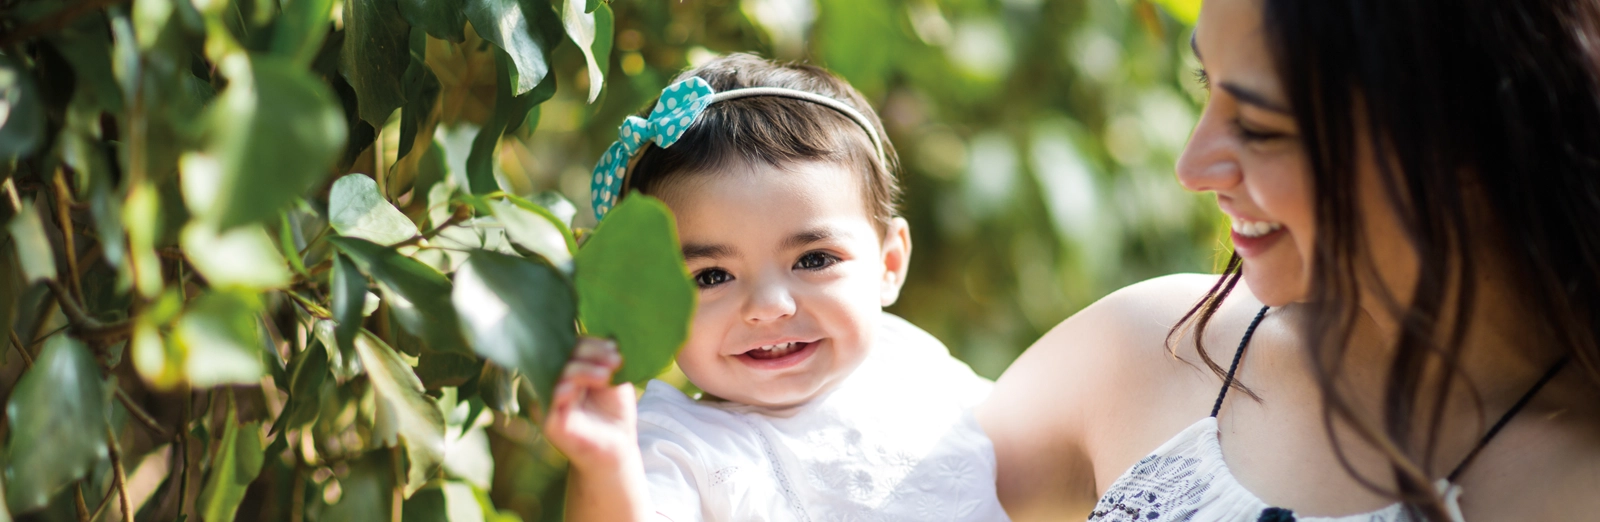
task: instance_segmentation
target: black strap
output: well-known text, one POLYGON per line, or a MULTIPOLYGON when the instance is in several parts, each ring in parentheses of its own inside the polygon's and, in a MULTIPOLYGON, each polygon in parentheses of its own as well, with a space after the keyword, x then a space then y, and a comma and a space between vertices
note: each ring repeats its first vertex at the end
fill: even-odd
POLYGON ((1245 349, 1269 308, 1268 306, 1263 306, 1248 327, 1237 349, 1227 373, 1223 384, 1210 415, 1212 418, 1217 417, 1227 392, 1234 380, 1235 374, 1245 349))
POLYGON ((1568 358, 1564 357, 1550 367, 1540 379, 1488 430, 1478 443, 1456 468, 1446 478, 1453 483, 1469 464, 1473 461, 1492 438, 1496 436, 1513 417, 1523 409, 1542 388, 1558 374, 1568 361, 1568 358))

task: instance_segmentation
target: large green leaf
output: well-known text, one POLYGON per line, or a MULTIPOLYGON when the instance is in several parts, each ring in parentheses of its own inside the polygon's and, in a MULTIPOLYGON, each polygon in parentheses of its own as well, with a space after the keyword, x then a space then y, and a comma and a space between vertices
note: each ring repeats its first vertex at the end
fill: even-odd
POLYGON ((545 258, 552 265, 570 273, 573 252, 577 247, 572 233, 561 220, 542 207, 513 196, 499 201, 490 201, 488 205, 496 219, 500 222, 509 238, 514 243, 545 258))
POLYGON ((510 256, 484 251, 474 252, 457 273, 452 301, 461 317, 474 350, 499 365, 520 371, 534 385, 543 406, 548 407, 553 388, 572 352, 576 339, 574 324, 576 312, 572 290, 559 272, 549 266, 510 256))
POLYGON ((419 232, 416 225, 380 194, 376 182, 364 174, 348 174, 334 182, 329 194, 329 223, 342 236, 360 238, 385 246, 402 242, 417 236, 419 232))
POLYGON ((44 230, 37 206, 37 201, 28 201, 12 219, 8 227, 9 232, 12 237, 26 283, 56 279, 57 275, 53 250, 44 230))
POLYGON ((520 411, 520 405, 517 392, 521 376, 515 372, 495 364, 485 364, 481 374, 478 386, 483 402, 489 408, 510 415, 517 415, 520 411))
POLYGON ((333 0, 287 0, 282 3, 282 12, 276 23, 271 44, 271 52, 291 58, 295 64, 309 65, 314 59, 329 31, 332 18, 333 0))
POLYGON ((453 353, 435 352, 430 350, 421 352, 418 358, 416 373, 427 390, 438 390, 442 388, 462 386, 478 376, 484 364, 478 357, 453 353))
POLYGON ((185 369, 188 379, 194 386, 201 388, 226 384, 257 385, 265 371, 262 362, 256 316, 263 306, 255 294, 242 291, 214 291, 205 293, 191 302, 178 322, 176 332, 186 352, 185 369))
POLYGON ((513 67, 512 95, 521 95, 533 89, 544 80, 550 70, 548 62, 551 52, 561 39, 562 25, 559 17, 548 0, 465 0, 465 15, 479 35, 507 53, 513 67))
POLYGON ((257 289, 282 288, 288 285, 292 276, 285 260, 264 228, 258 224, 234 228, 219 234, 212 222, 193 222, 184 228, 181 237, 181 244, 187 257, 196 270, 214 287, 240 287, 257 289))
POLYGON ((236 410, 230 396, 229 407, 222 438, 218 443, 216 455, 212 459, 211 471, 196 504, 206 522, 232 522, 247 489, 260 473, 264 462, 264 455, 258 422, 238 423, 236 410))
POLYGON ((393 458, 389 451, 370 451, 349 466, 349 473, 339 480, 341 494, 337 503, 330 507, 321 519, 342 522, 392 522, 393 492, 395 479, 393 458))
POLYGON ((7 419, 11 430, 8 451, 10 462, 5 474, 7 503, 13 512, 27 512, 43 507, 58 490, 81 477, 99 460, 107 457, 106 424, 110 388, 102 378, 96 363, 83 344, 64 335, 56 335, 46 342, 32 369, 24 373, 13 390, 7 404, 7 419))
POLYGON ((210 111, 210 137, 204 157, 186 157, 183 166, 184 197, 191 211, 217 224, 221 230, 270 218, 326 176, 344 145, 347 129, 338 104, 327 86, 287 59, 269 56, 253 56, 248 64, 238 63, 243 55, 234 55, 226 67, 230 83, 210 111))
POLYGON ((408 43, 410 28, 394 0, 345 0, 344 7, 345 32, 341 54, 340 71, 355 91, 360 118, 376 128, 382 128, 392 112, 405 103, 405 91, 400 81, 410 61, 408 43))
MULTIPOLYGON (((0 343, 10 343, 10 336, 16 316, 18 301, 23 288, 13 250, 14 243, 8 235, 0 230, 0 343)), ((0 357, 0 362, 6 361, 5 357, 0 357)))
POLYGON ((489 119, 474 138, 465 165, 469 188, 472 194, 485 194, 500 190, 493 168, 496 161, 496 151, 501 137, 514 122, 521 123, 533 107, 554 96, 556 86, 554 74, 548 76, 534 89, 518 96, 513 90, 514 80, 511 76, 513 71, 508 65, 509 57, 504 53, 496 53, 497 70, 495 108, 489 119))
POLYGON ((697 294, 683 261, 673 218, 666 205, 651 197, 634 192, 610 212, 575 256, 575 275, 579 301, 579 317, 589 335, 616 339, 624 363, 614 381, 641 384, 664 370, 687 338, 689 323, 695 308, 697 294))
POLYGON ((402 522, 484 522, 484 514, 471 486, 462 482, 448 481, 438 486, 421 490, 403 503, 402 512, 402 522))
POLYGON ((416 141, 417 134, 424 124, 431 116, 438 99, 441 88, 440 82, 426 62, 426 35, 419 29, 414 28, 410 38, 410 62, 404 74, 403 80, 406 93, 406 101, 402 108, 400 126, 400 137, 397 152, 397 161, 409 154, 416 141))
POLYGON ((45 104, 31 76, 8 56, 0 55, 0 108, 4 109, 0 114, 0 160, 30 155, 43 141, 45 129, 45 104))
POLYGON ((322 343, 314 341, 305 349, 296 354, 290 364, 288 385, 289 397, 279 418, 272 427, 271 431, 274 435, 281 431, 302 427, 314 421, 318 415, 324 386, 330 371, 327 349, 322 343))
MULTIPOLYGON (((592 102, 597 99, 604 84, 604 76, 599 60, 609 57, 598 57, 594 51, 597 38, 597 14, 586 10, 587 0, 562 0, 561 19, 567 35, 579 48, 585 59, 589 84, 589 92, 587 101, 592 102)), ((608 27, 606 32, 611 32, 608 27)))
POLYGON ((415 27, 424 29, 426 33, 440 39, 459 43, 465 41, 465 31, 466 17, 461 0, 398 0, 399 11, 406 21, 415 27))
POLYGON ((418 261, 401 255, 393 249, 380 246, 361 239, 340 237, 329 239, 350 257, 361 270, 377 281, 385 301, 403 329, 422 338, 430 349, 447 352, 470 353, 462 338, 456 313, 448 301, 451 290, 451 282, 436 270, 418 261))
POLYGON ((405 494, 409 496, 441 471, 444 455, 444 418, 435 403, 425 395, 423 385, 413 371, 394 350, 369 333, 363 333, 355 342, 356 348, 373 386, 376 402, 373 437, 387 446, 404 443, 408 464, 405 494))
POLYGON ((364 308, 368 285, 367 277, 357 271, 354 264, 341 254, 334 254, 334 263, 331 278, 331 303, 335 324, 335 345, 328 347, 348 354, 353 347, 353 342, 362 325, 364 308))

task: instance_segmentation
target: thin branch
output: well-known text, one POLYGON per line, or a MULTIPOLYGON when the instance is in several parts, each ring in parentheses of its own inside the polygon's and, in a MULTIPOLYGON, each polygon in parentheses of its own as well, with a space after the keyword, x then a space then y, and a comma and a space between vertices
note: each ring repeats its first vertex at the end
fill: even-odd
POLYGON ((71 217, 72 202, 63 168, 58 167, 55 172, 54 181, 57 216, 58 225, 61 229, 67 264, 67 275, 71 276, 68 280, 71 285, 72 295, 80 303, 85 301, 81 282, 79 278, 78 261, 71 217))
POLYGON ((17 349, 25 363, 26 368, 32 369, 34 363, 33 359, 28 350, 28 347, 22 342, 14 329, 10 333, 11 340, 17 349))
POLYGON ((115 488, 108 488, 102 499, 97 505, 96 510, 89 516, 90 520, 98 520, 105 510, 110 504, 111 499, 113 498, 117 491, 115 488))
POLYGON ((446 222, 428 231, 396 244, 392 246, 395 248, 414 245, 422 241, 435 237, 451 226, 455 226, 470 217, 464 214, 453 214, 446 222))
POLYGON ((81 479, 74 488, 75 492, 74 497, 74 502, 76 509, 77 516, 80 522, 90 522, 92 519, 83 495, 82 487, 84 482, 81 479))
POLYGON ((113 338, 126 336, 130 333, 132 326, 130 321, 124 320, 112 323, 103 323, 91 317, 70 298, 70 294, 57 280, 46 280, 47 285, 57 297, 57 302, 73 324, 75 330, 85 338, 113 338))
POLYGON ((194 392, 189 389, 184 389, 184 405, 180 412, 180 422, 176 431, 177 443, 179 448, 181 469, 178 493, 177 508, 181 518, 184 512, 187 487, 189 480, 189 450, 187 440, 189 422, 192 417, 193 399, 194 392))
POLYGON ((283 293, 289 296, 303 307, 309 313, 321 319, 333 319, 331 312, 307 298, 293 291, 288 290, 284 290, 283 293))
POLYGON ((9 47, 41 35, 61 29, 65 27, 77 18, 98 9, 123 2, 127 0, 84 0, 65 8, 58 10, 47 17, 33 24, 22 27, 6 35, 0 42, 0 47, 9 47))
POLYGON ((123 522, 133 522, 132 506, 126 488, 126 475, 121 457, 121 452, 117 438, 108 424, 104 429, 109 449, 109 457, 112 464, 114 483, 120 498, 123 522))
POLYGON ((163 439, 169 436, 166 431, 152 416, 136 403, 133 400, 119 385, 115 389, 115 394, 117 398, 124 406, 132 416, 147 428, 159 439, 163 439))

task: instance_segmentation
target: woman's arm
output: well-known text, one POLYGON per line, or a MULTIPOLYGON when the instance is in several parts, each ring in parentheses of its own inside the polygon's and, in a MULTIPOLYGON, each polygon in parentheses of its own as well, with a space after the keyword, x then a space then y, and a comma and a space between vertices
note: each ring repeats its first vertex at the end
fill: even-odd
POLYGON ((1182 275, 1154 279, 1119 290, 1062 322, 1021 355, 997 381, 994 391, 978 410, 979 421, 994 443, 997 460, 997 488, 1000 500, 1014 521, 1085 518, 1098 500, 1099 491, 1169 436, 1206 414, 1203 393, 1205 378, 1196 368, 1171 356, 1164 343, 1171 328, 1217 278, 1213 276, 1182 275))

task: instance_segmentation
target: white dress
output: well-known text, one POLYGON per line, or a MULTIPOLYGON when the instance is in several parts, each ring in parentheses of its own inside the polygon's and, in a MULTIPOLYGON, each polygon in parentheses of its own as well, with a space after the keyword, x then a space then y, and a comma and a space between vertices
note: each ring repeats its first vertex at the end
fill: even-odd
POLYGON ((650 381, 639 404, 640 443, 652 501, 657 512, 674 521, 1003 521, 1008 520, 996 497, 994 448, 970 412, 986 396, 993 385, 950 356, 939 340, 897 317, 884 313, 875 346, 865 362, 835 390, 804 405, 779 411, 727 402, 695 401, 664 382, 650 381))

